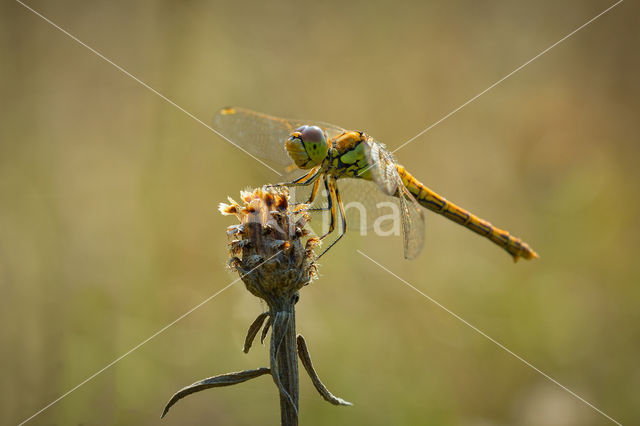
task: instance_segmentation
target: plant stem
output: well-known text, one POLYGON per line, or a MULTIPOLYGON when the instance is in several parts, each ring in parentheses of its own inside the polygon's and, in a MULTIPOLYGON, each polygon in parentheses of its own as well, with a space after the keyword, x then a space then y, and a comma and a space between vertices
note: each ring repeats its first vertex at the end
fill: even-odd
POLYGON ((283 337, 281 343, 275 347, 276 353, 276 366, 272 366, 272 374, 277 374, 282 387, 280 392, 281 426, 298 426, 299 385, 298 364, 295 323, 295 303, 288 303, 283 307, 278 312, 272 309, 271 314, 273 318, 285 315, 289 318, 280 325, 274 325, 272 339, 278 334, 283 333, 283 337), (280 330, 276 331, 276 326, 285 327, 285 330, 280 330), (286 393, 282 392, 283 389, 286 393))

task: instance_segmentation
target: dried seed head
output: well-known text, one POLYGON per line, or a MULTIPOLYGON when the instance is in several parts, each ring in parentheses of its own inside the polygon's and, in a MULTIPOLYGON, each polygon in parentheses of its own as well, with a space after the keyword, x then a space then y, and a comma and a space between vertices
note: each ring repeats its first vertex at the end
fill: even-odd
POLYGON ((316 275, 315 254, 313 249, 320 241, 315 237, 308 237, 304 243, 301 239, 308 236, 310 232, 305 226, 310 220, 308 214, 299 211, 306 206, 291 206, 289 202, 289 191, 283 187, 268 187, 250 192, 246 191, 241 192, 242 205, 229 198, 230 204, 221 203, 219 209, 223 215, 235 215, 241 224, 228 227, 227 233, 232 240, 230 244, 230 257, 229 266, 240 274, 247 288, 252 294, 265 300, 271 307, 289 302, 299 289, 308 284, 316 275))

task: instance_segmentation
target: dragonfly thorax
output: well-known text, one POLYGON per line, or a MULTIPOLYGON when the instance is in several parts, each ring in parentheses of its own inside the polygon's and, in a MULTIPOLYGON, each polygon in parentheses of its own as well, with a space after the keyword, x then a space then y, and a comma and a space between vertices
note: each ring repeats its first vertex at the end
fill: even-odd
POLYGON ((316 126, 301 126, 293 132, 286 142, 286 149, 288 154, 297 166, 302 169, 310 169, 320 164, 326 158, 329 147, 327 141, 327 137, 324 131, 316 126))

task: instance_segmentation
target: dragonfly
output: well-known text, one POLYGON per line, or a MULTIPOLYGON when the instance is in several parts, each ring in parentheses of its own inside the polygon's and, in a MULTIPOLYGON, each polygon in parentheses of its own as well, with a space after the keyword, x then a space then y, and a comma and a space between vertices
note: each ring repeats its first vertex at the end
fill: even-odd
POLYGON ((540 256, 525 242, 449 201, 424 185, 395 160, 392 154, 383 144, 361 131, 351 131, 323 122, 286 119, 238 107, 224 107, 213 118, 214 127, 237 145, 258 157, 280 167, 285 171, 300 170, 303 174, 291 181, 274 185, 291 187, 306 186, 312 188, 306 204, 313 204, 322 185, 327 197, 326 206, 309 210, 327 210, 330 214, 329 230, 319 238, 324 238, 335 231, 339 218, 340 226, 339 234, 319 256, 324 254, 346 234, 347 220, 341 190, 348 183, 351 195, 371 205, 376 201, 391 198, 398 202, 403 240, 404 258, 411 259, 417 257, 424 245, 424 208, 441 215, 488 239, 508 252, 516 262, 519 258, 534 259, 540 256))

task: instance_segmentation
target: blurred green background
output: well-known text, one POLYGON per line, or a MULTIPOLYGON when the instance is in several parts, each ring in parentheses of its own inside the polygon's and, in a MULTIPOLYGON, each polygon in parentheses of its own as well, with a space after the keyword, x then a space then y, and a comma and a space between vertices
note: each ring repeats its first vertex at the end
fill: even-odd
MULTIPOLYGON (((637 257, 640 212, 639 181, 640 34, 637 5, 628 0, 398 152, 397 159, 434 190, 530 243, 542 259, 515 264, 496 246, 439 216, 428 213, 427 246, 417 261, 403 261, 400 239, 351 234, 322 259, 321 278, 302 291, 297 326, 307 339, 316 368, 331 391, 355 404, 352 408, 334 407, 320 399, 305 374, 301 376, 301 424, 537 425, 610 425, 608 420, 355 252, 363 251, 623 424, 640 424, 640 276, 637 257)), ((235 279, 225 268, 227 257, 225 228, 235 220, 218 215, 217 204, 245 188, 276 181, 277 176, 17 3, 4 1, 1 8, 0 245, 0 423, 16 425, 235 279)), ((281 116, 309 117, 370 133, 393 149, 612 4, 608 1, 361 2, 209 2, 37 1, 28 4, 207 123, 220 106, 235 104, 281 116)), ((247 356, 240 351, 247 325, 265 308, 238 283, 29 422, 34 425, 183 424, 251 425, 279 423, 278 395, 268 376, 234 387, 206 391, 181 401, 161 423, 158 416, 172 392, 207 376, 266 365, 269 351, 257 344, 247 356)))

